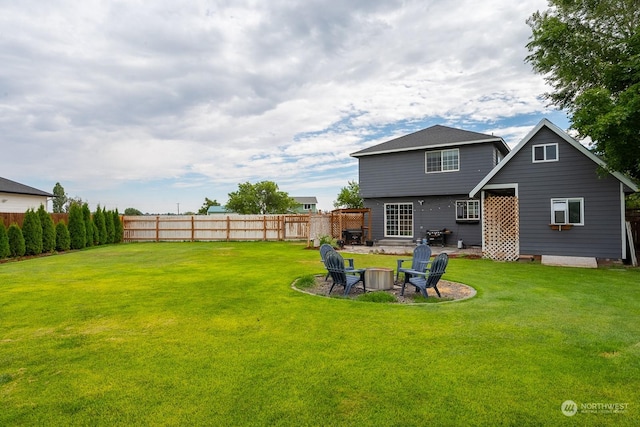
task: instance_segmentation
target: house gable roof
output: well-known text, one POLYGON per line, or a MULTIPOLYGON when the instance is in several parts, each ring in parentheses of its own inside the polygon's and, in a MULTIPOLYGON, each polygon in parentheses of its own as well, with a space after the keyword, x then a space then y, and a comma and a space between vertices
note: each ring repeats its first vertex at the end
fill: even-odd
POLYGON ((440 125, 437 125, 367 148, 351 154, 352 157, 357 157, 389 153, 438 148, 444 147, 491 142, 497 143, 502 146, 504 154, 509 152, 509 148, 502 138, 470 131, 462 130, 440 125))
MULTIPOLYGON (((516 156, 519 151, 544 127, 548 128, 599 166, 606 168, 605 162, 561 129, 545 118, 538 123, 518 144, 497 166, 492 169, 489 173, 469 194, 470 197, 475 197, 481 190, 512 158, 516 156)), ((616 178, 625 185, 635 192, 639 191, 637 185, 624 175, 618 172, 609 172, 616 178)))
POLYGON ((53 197, 53 194, 48 193, 29 186, 24 185, 11 180, 0 177, 0 193, 8 193, 30 195, 42 196, 49 197, 53 197))
POLYGON ((292 197, 296 202, 303 205, 306 204, 317 204, 318 202, 316 197, 292 197))

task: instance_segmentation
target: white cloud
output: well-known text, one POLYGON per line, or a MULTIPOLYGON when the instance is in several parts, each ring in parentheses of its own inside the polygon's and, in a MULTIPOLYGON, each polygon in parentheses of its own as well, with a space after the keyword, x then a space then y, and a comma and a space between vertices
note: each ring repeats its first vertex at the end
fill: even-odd
POLYGON ((542 0, 515 2, 492 0, 479 4, 471 1, 290 1, 124 1, 118 2, 53 0, 45 3, 26 0, 4 4, 0 22, 4 35, 0 40, 0 146, 0 175, 51 190, 55 182, 82 192, 87 200, 107 198, 114 204, 131 203, 144 211, 161 210, 166 198, 189 197, 194 210, 205 197, 223 199, 239 182, 269 179, 294 190, 335 194, 351 179, 357 179, 357 161, 348 154, 428 122, 442 122, 456 127, 471 122, 517 134, 529 124, 531 117, 548 112, 540 96, 546 89, 542 77, 534 75, 524 61, 529 30, 524 20, 547 3, 542 0), (511 120, 527 116, 527 125, 512 126, 511 120), (154 181, 160 189, 147 191, 154 181))

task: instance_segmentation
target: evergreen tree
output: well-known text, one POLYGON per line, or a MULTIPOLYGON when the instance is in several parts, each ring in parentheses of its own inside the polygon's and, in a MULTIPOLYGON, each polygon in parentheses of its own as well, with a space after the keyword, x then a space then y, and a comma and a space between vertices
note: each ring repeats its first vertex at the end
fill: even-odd
POLYGON ((95 222, 95 217, 94 215, 94 220, 92 223, 93 231, 93 235, 94 245, 98 245, 99 243, 99 231, 97 226, 95 222))
POLYGON ((45 209, 43 205, 41 204, 37 212, 40 219, 41 224, 42 228, 42 252, 45 253, 53 252, 55 248, 56 239, 55 228, 53 221, 49 213, 45 209))
POLYGON ((10 252, 10 257, 19 257, 25 255, 25 240, 22 231, 19 226, 15 223, 10 225, 7 233, 8 237, 10 252))
POLYGON ((95 211, 93 220, 96 226, 97 226, 98 234, 97 244, 103 245, 107 243, 107 234, 105 218, 102 210, 98 204, 96 211, 95 211))
POLYGON ((103 208, 103 215, 105 219, 105 223, 107 232, 107 243, 111 244, 114 243, 115 230, 114 225, 113 219, 113 215, 111 211, 107 211, 106 208, 103 208))
POLYGON ((113 216, 114 228, 114 243, 122 243, 123 241, 123 237, 124 233, 123 224, 120 218, 120 216, 117 207, 116 210, 112 212, 113 216))
POLYGON ((6 229, 4 225, 3 221, 0 221, 0 259, 4 259, 10 255, 10 251, 9 242, 6 229))
POLYGON ((93 228, 92 221, 91 213, 89 207, 87 203, 83 203, 82 208, 83 218, 87 232, 86 233, 86 246, 89 247, 93 246, 94 244, 93 228))
POLYGON ((62 221, 57 223, 55 228, 56 232, 56 251, 66 251, 70 249, 70 236, 68 228, 66 224, 62 221))
POLYGON ((43 245, 43 233, 39 215, 32 209, 28 209, 25 213, 23 223, 22 232, 25 242, 25 255, 38 255, 42 253, 43 245))
POLYGON ((70 236, 70 244, 71 249, 83 249, 86 245, 86 227, 85 225, 81 206, 76 203, 69 204, 69 213, 68 220, 69 222, 68 229, 70 236))

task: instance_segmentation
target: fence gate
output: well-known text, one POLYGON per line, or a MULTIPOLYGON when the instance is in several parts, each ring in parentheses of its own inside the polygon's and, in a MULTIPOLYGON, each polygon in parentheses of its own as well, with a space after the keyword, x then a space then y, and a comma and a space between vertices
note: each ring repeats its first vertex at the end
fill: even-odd
POLYGON ((518 198, 514 196, 494 196, 490 195, 484 200, 483 207, 483 229, 484 239, 483 256, 494 260, 507 261, 516 261, 519 257, 519 219, 518 198))

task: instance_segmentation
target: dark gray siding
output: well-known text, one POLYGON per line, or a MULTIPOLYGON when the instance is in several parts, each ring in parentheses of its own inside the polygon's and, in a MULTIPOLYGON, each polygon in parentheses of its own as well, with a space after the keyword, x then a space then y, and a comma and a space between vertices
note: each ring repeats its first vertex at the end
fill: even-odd
POLYGON ((384 239, 384 203, 412 203, 414 216, 414 232, 412 237, 406 239, 413 241, 424 238, 427 230, 440 230, 445 228, 453 232, 447 236, 447 245, 455 245, 460 238, 467 245, 481 245, 481 226, 480 222, 470 223, 456 223, 455 200, 468 200, 468 193, 459 195, 439 196, 427 196, 396 198, 387 198, 365 199, 365 208, 372 208, 372 239, 377 240, 384 239), (424 200, 423 205, 419 204, 418 200, 424 200))
POLYGON ((608 173, 605 178, 598 175, 597 166, 593 161, 544 126, 497 174, 488 184, 519 183, 520 235, 520 253, 530 255, 550 255, 583 256, 618 259, 622 257, 621 215, 620 182, 608 173), (549 227, 551 220, 550 198, 573 198, 584 197, 584 226, 574 226, 571 230, 555 231, 549 227), (531 145, 556 141, 559 145, 559 162, 532 163, 531 145))
POLYGON ((494 157, 495 145, 491 143, 446 147, 460 149, 460 171, 425 174, 425 150, 365 156, 359 158, 359 181, 361 196, 367 198, 403 197, 437 195, 466 194, 485 177, 494 166, 494 157))

